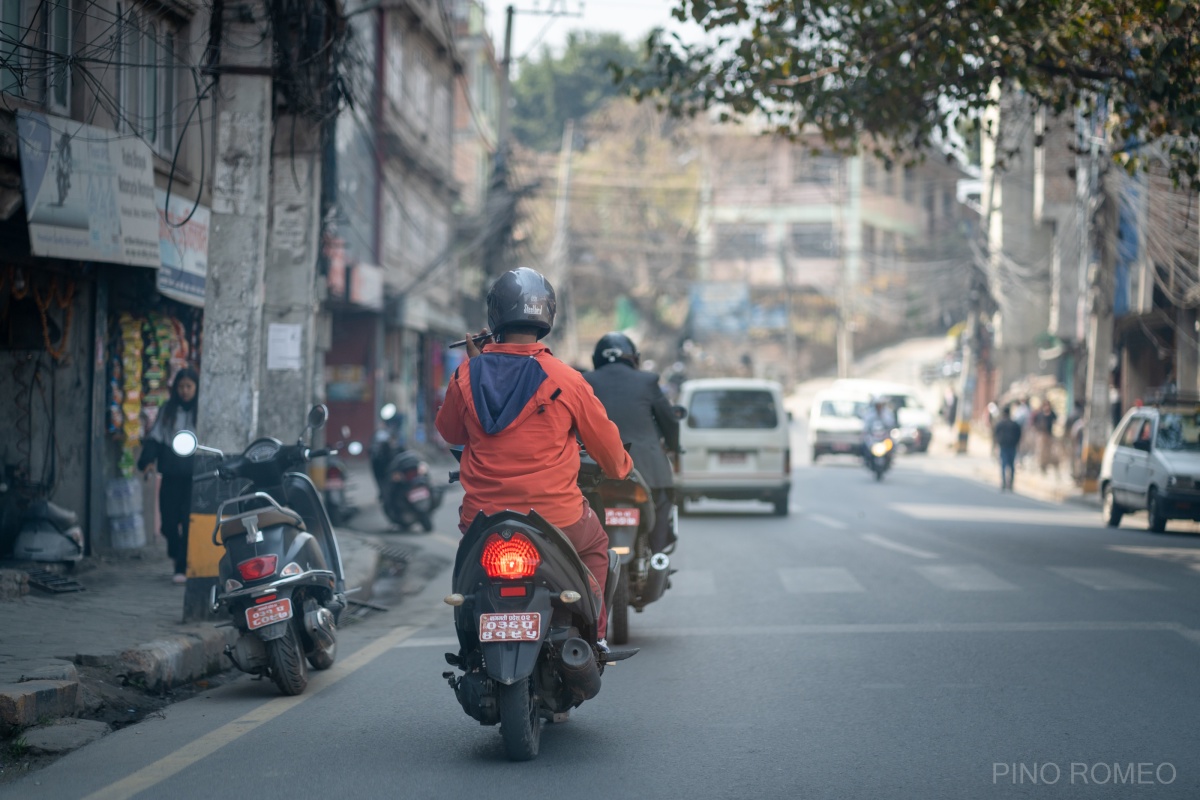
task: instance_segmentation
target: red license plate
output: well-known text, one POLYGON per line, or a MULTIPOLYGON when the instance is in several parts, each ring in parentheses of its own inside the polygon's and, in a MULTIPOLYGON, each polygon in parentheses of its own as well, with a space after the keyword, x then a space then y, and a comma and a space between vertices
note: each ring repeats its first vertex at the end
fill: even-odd
POLYGON ((286 598, 245 609, 248 628, 252 630, 271 624, 292 618, 292 606, 290 598, 286 598))
POLYGON ((418 502, 426 499, 430 497, 430 491, 428 487, 423 486, 419 486, 409 490, 407 497, 410 502, 418 502))
POLYGON ((718 461, 723 464, 742 464, 746 463, 747 459, 746 453, 740 452, 722 452, 718 454, 718 461))
POLYGON ((479 641, 484 642, 525 641, 540 641, 541 614, 537 612, 521 612, 517 613, 485 613, 480 615, 479 632, 479 641))
POLYGON ((635 527, 640 524, 640 509, 636 508, 618 508, 605 508, 605 526, 628 526, 635 527))

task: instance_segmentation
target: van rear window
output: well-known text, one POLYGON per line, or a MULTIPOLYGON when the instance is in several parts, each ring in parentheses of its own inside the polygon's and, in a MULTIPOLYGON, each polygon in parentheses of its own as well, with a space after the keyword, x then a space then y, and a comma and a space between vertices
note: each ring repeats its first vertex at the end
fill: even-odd
POLYGON ((778 417, 774 398, 771 392, 758 390, 699 390, 692 395, 687 421, 688 427, 696 429, 772 429, 778 426, 778 417))

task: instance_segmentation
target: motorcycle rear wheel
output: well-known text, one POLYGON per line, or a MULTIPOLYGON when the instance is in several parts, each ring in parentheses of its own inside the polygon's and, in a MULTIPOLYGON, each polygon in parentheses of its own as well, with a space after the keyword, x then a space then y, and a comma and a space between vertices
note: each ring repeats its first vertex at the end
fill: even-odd
POLYGON ((433 524, 431 516, 429 512, 419 511, 416 514, 419 525, 425 533, 431 532, 433 528, 433 524))
POLYGON ((307 665, 301 642, 293 620, 287 626, 286 632, 283 637, 265 642, 268 658, 268 663, 272 680, 283 694, 291 696, 302 694, 307 685, 307 665))
POLYGON ((498 708, 500 720, 500 730, 508 758, 513 761, 527 761, 537 756, 540 743, 541 723, 532 675, 509 685, 499 684, 498 689, 498 708))
POLYGON ((629 565, 623 565, 619 574, 617 586, 614 591, 611 612, 611 618, 608 635, 613 644, 620 645, 627 643, 629 636, 629 565))

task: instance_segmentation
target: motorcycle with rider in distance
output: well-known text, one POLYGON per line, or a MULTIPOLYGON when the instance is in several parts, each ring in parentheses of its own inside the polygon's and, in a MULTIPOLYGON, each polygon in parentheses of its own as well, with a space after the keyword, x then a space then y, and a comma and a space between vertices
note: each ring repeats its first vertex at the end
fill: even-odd
POLYGON ((440 506, 445 487, 434 485, 428 466, 418 453, 405 447, 399 432, 399 419, 395 405, 390 403, 381 408, 380 416, 384 423, 372 442, 370 457, 372 469, 379 490, 380 502, 387 519, 405 531, 418 524, 426 534, 433 529, 432 513, 440 506))
MULTIPOLYGON (((194 482, 216 479, 237 481, 235 495, 220 503, 212 536, 213 545, 224 547, 211 600, 214 613, 224 608, 241 636, 224 651, 239 671, 271 679, 285 696, 302 694, 308 683, 308 665, 320 671, 332 667, 337 653, 337 623, 347 603, 343 569, 335 533, 319 493, 305 473, 295 471, 312 459, 337 453, 336 449, 313 449, 300 439, 294 446, 266 436, 251 443, 241 454, 227 457, 221 450, 200 446, 193 431, 179 431, 171 443, 176 454, 187 457, 199 450, 219 457, 215 470, 194 475, 194 482)), ((328 416, 325 406, 317 405, 310 411, 305 432, 320 430, 328 416)))
POLYGON ((873 473, 877 481, 881 481, 885 473, 890 469, 894 456, 897 431, 889 429, 883 422, 876 420, 871 426, 864 443, 864 463, 873 473))
MULTIPOLYGON (((446 662, 463 673, 443 672, 465 713, 484 725, 499 725, 507 757, 515 761, 531 760, 539 751, 542 722, 566 722, 570 710, 598 694, 605 666, 635 655, 638 650, 602 651, 597 645, 597 625, 601 608, 590 589, 590 573, 564 533, 531 509, 526 513, 508 510, 489 516, 479 513, 460 540, 453 571, 453 593, 444 600, 453 607, 459 653, 445 653, 446 662)), ((610 549, 605 601, 611 606, 620 568, 618 555, 610 549)), ((581 464, 579 483, 590 489, 604 476, 590 458, 581 464)))
MULTIPOLYGON (((616 553, 620 562, 620 571, 612 601, 608 605, 611 616, 607 637, 612 644, 620 645, 629 642, 629 608, 641 613, 647 605, 660 599, 667 587, 670 561, 667 553, 654 553, 651 547, 651 536, 656 520, 656 510, 650 489, 635 468, 626 479, 601 479, 592 490, 585 491, 585 497, 603 523, 609 538, 610 551, 616 553)), ((581 451, 581 458, 585 463, 591 459, 581 451)))

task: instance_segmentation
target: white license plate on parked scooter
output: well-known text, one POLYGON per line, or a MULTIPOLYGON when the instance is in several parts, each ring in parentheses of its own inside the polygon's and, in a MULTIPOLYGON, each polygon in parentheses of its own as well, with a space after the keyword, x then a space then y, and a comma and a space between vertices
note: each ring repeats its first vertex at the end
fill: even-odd
POLYGON ((410 490, 407 495, 407 499, 412 503, 418 502, 426 499, 430 497, 430 491, 428 487, 423 486, 419 486, 410 490))
POLYGON ((245 609, 248 628, 252 630, 274 623, 284 621, 292 617, 292 606, 290 598, 286 598, 245 609))
POLYGON ((480 615, 479 640, 484 643, 512 641, 540 641, 540 632, 541 614, 537 612, 520 612, 516 613, 484 613, 480 615))
POLYGON ((640 521, 640 509, 636 508, 605 508, 605 526, 628 526, 635 527, 639 525, 640 521))

